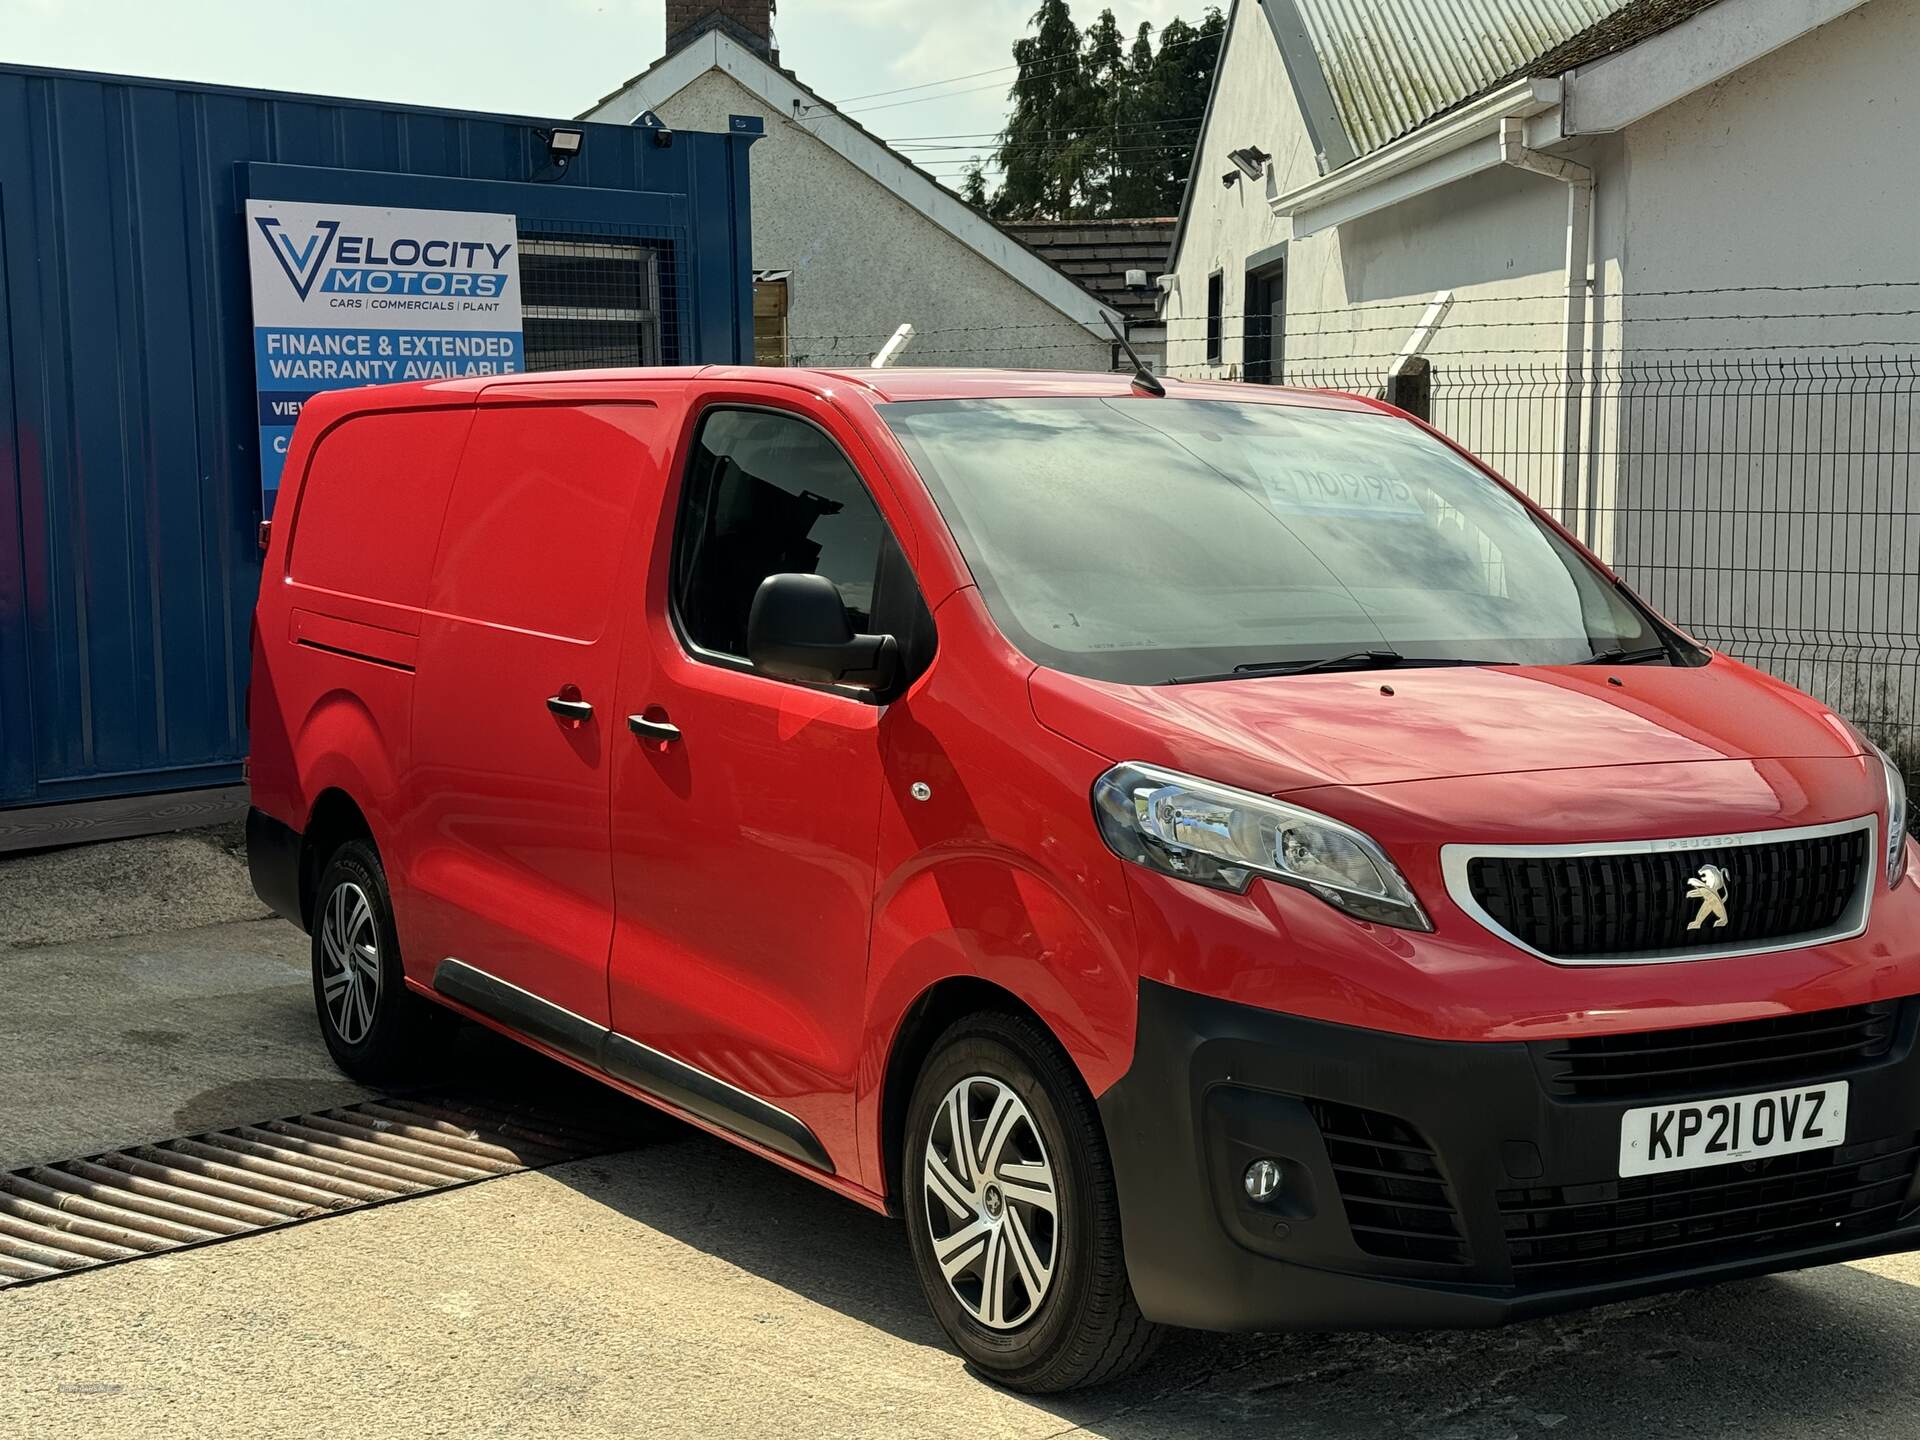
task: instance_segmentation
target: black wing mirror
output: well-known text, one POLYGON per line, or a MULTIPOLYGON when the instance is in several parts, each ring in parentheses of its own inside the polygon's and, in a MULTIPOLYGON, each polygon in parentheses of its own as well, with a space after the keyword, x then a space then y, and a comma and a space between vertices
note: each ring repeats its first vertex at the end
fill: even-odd
POLYGON ((748 627, 748 658, 757 669, 774 676, 814 684, 839 685, 884 693, 894 684, 899 668, 899 647, 893 635, 856 634, 836 584, 825 576, 784 572, 762 580, 751 606, 748 627))

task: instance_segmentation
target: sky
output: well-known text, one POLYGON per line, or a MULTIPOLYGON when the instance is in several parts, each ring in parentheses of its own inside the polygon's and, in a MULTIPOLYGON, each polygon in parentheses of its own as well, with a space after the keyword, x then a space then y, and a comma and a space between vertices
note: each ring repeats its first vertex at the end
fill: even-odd
MULTIPOLYGON (((195 0, 0 0, 0 61, 102 71, 546 117, 573 116, 659 58, 664 42, 663 0, 195 0)), ((966 160, 1004 122, 1012 41, 1023 35, 1038 0, 777 0, 776 33, 785 67, 882 137, 906 145, 917 160, 956 185, 966 160)), ((1197 22, 1206 0, 1107 0, 1128 37, 1143 19, 1158 27, 1178 14, 1197 22)), ((1085 27, 1103 6, 1095 0, 1073 0, 1075 19, 1085 27)))

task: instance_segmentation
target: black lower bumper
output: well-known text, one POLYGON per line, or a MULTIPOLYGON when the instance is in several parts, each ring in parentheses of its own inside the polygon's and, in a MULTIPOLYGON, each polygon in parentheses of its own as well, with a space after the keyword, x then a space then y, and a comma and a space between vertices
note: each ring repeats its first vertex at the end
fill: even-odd
POLYGON ((1129 1273, 1138 1302, 1150 1319, 1208 1329, 1337 1329, 1488 1325, 1635 1295, 1920 1247, 1920 1047, 1920 1001, 1891 1006, 1883 1045, 1785 1083, 1848 1081, 1846 1144, 1837 1148, 1624 1181, 1618 1176, 1622 1114, 1640 1105, 1787 1087, 1758 1084, 1595 1099, 1558 1094, 1537 1045, 1432 1041, 1290 1017, 1142 981, 1135 1063, 1098 1101, 1116 1172, 1129 1273), (1282 1183, 1266 1202, 1250 1199, 1242 1177, 1262 1157, 1279 1162, 1282 1183))
POLYGON ((250 808, 246 824, 246 839, 250 879, 255 893, 272 911, 304 929, 300 889, 302 838, 300 833, 256 808, 250 808))

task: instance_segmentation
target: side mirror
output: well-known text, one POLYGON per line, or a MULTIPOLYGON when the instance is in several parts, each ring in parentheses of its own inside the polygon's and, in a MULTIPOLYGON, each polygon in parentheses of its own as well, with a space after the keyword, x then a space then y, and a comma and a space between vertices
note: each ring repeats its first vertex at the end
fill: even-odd
POLYGON ((778 677, 808 683, 846 686, 872 691, 886 691, 894 682, 899 670, 899 648, 893 635, 855 634, 837 585, 825 576, 785 572, 762 580, 751 606, 748 625, 748 658, 757 669, 778 677))

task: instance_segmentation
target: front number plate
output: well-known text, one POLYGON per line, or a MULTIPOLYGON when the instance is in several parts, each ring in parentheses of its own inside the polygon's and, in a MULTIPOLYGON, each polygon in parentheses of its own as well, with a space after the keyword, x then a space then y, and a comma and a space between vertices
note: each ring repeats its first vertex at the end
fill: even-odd
POLYGON ((1846 1132, 1848 1083, 1834 1082, 1727 1098, 1628 1110, 1622 1121, 1619 1174, 1628 1177, 1747 1161, 1842 1145, 1846 1132))

